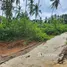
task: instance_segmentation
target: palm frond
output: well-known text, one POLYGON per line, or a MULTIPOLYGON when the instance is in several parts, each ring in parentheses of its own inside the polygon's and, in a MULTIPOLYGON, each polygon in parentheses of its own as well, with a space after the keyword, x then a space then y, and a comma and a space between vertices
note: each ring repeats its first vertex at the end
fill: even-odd
POLYGON ((60 0, 49 0, 53 2, 52 4, 52 8, 56 8, 57 10, 59 3, 60 5, 60 0))
POLYGON ((20 2, 20 0, 16 0, 16 4, 19 4, 20 2))

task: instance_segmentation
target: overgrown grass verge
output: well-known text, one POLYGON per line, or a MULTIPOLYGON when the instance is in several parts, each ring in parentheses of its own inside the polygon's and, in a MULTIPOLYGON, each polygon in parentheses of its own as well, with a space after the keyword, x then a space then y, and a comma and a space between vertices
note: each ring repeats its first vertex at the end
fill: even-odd
POLYGON ((11 21, 13 22, 7 22, 7 21, 4 17, 3 19, 3 23, 0 23, 0 41, 11 41, 19 39, 26 39, 32 41, 32 40, 35 41, 45 41, 55 36, 56 35, 60 34, 67 31, 67 24, 60 24, 58 25, 57 23, 55 27, 53 23, 49 24, 50 23, 40 23, 42 24, 38 23, 35 23, 27 19, 24 20, 24 18, 19 20, 15 19, 11 21))

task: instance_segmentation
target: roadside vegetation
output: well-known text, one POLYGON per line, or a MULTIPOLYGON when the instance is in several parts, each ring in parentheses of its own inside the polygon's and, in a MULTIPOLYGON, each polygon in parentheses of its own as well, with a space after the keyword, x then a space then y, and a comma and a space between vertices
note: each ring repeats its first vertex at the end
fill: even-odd
POLYGON ((29 19, 20 18, 19 20, 17 19, 12 19, 9 23, 8 20, 6 18, 1 16, 2 22, 0 24, 0 40, 3 41, 9 41, 19 39, 36 40, 34 41, 44 41, 49 39, 56 35, 58 35, 62 33, 67 31, 67 25, 64 21, 63 23, 63 19, 62 21, 60 17, 59 19, 54 18, 50 18, 44 21, 45 22, 38 20, 37 22, 32 20, 32 21, 29 19))
MULTIPOLYGON (((66 14, 61 16, 53 15, 49 18, 45 18, 45 20, 43 21, 39 14, 42 13, 40 9, 39 10, 40 4, 40 0, 38 0, 38 3, 34 4, 34 0, 28 0, 24 1, 26 2, 25 8, 25 12, 23 12, 23 10, 21 8, 20 4, 20 0, 16 0, 16 8, 14 5, 13 7, 13 4, 15 1, 11 0, 10 1, 8 0, 4 0, 6 1, 1 1, 2 3, 1 8, 2 12, 2 16, 0 16, 0 41, 9 41, 21 39, 31 40, 32 42, 32 40, 35 41, 45 41, 51 38, 56 35, 58 35, 62 33, 67 31, 67 24, 66 20, 67 20, 66 18, 67 16, 66 14), (34 20, 30 20, 29 15, 31 16, 35 15, 35 19, 34 20), (27 11, 26 8, 27 9, 29 9, 28 13, 27 11), (37 19, 38 16, 40 19, 37 19), (15 14, 15 16, 12 15, 15 14), (6 16, 3 16, 4 15, 6 16)), ((57 10, 58 5, 59 4, 55 5, 52 3, 52 9, 54 5, 54 8, 55 6, 57 10)), ((53 2, 56 3, 58 2, 53 2)))

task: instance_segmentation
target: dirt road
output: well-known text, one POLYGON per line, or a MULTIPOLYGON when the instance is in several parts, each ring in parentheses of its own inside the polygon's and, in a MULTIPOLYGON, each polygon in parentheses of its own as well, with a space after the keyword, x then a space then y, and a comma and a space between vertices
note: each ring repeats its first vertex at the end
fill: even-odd
POLYGON ((1 67, 67 67, 67 62, 64 62, 66 63, 59 65, 61 64, 56 64, 56 62, 58 55, 62 50, 64 47, 66 43, 67 35, 67 33, 64 33, 55 37, 50 40, 47 41, 46 44, 42 44, 32 50, 26 54, 24 55, 22 55, 10 60, 9 61, 4 63, 1 65, 0 66, 1 67))

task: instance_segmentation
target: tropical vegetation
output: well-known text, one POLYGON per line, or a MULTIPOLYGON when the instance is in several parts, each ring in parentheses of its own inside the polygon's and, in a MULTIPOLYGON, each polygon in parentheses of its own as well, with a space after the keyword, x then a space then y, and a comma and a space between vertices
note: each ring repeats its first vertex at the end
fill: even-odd
MULTIPOLYGON (((38 0, 38 4, 37 2, 35 5, 34 0, 24 0, 26 4, 25 6, 25 10, 23 11, 21 8, 20 4, 20 0, 1 0, 0 2, 3 4, 1 5, 2 15, 0 17, 0 41, 10 41, 20 39, 32 40, 37 41, 45 41, 51 38, 56 35, 58 35, 62 33, 67 31, 67 14, 59 16, 57 15, 53 15, 49 18, 45 18, 45 20, 41 20, 43 19, 41 18, 40 13, 42 13, 40 9, 39 10, 40 4, 40 0, 38 0), (29 14, 31 16, 35 15, 35 19, 34 20, 30 20, 29 14), (12 5, 15 4, 16 4, 16 6, 12 5), (29 11, 26 10, 29 9, 29 11), (36 18, 39 17, 39 19, 36 18), (12 15, 15 14, 14 16, 12 15)), ((52 1, 52 8, 54 8, 58 9, 58 6, 60 2, 60 0, 49 0, 52 1)))

